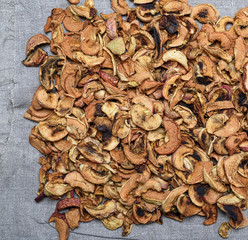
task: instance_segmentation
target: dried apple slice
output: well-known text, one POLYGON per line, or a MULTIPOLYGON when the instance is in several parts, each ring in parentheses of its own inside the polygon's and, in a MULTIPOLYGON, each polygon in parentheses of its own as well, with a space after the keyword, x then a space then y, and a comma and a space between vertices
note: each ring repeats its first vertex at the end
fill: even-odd
POLYGON ((164 62, 171 61, 175 61, 179 63, 187 70, 188 70, 188 62, 187 58, 184 54, 183 52, 179 51, 178 51, 174 49, 175 50, 172 50, 166 51, 164 55, 163 56, 163 60, 164 62))
POLYGON ((162 118, 157 114, 152 114, 152 112, 150 110, 143 106, 139 104, 137 104, 132 106, 130 113, 133 123, 145 130, 149 131, 157 129, 161 124, 162 122, 162 118))
POLYGON ((34 109, 32 105, 31 105, 24 115, 25 118, 30 120, 38 122, 43 121, 44 121, 49 118, 50 115, 51 117, 52 111, 53 110, 48 109, 44 109, 38 110, 34 109))
POLYGON ((110 50, 113 54, 120 55, 124 53, 125 51, 125 44, 123 38, 119 37, 116 38, 110 41, 107 45, 108 49, 110 49, 110 50))
POLYGON ((72 187, 77 187, 81 189, 86 192, 94 192, 95 188, 94 184, 91 183, 87 181, 83 178, 81 174, 76 171, 74 171, 69 173, 68 173, 64 179, 65 183, 67 183, 72 187))
POLYGON ((35 135, 37 134, 32 134, 32 132, 35 132, 35 130, 33 131, 36 127, 35 126, 32 130, 30 135, 29 138, 29 140, 30 144, 38 150, 39 150, 41 154, 46 155, 50 154, 52 151, 48 146, 45 141, 41 140, 38 136, 35 135))
POLYGON ((47 52, 46 52, 40 48, 37 49, 32 53, 28 55, 26 59, 21 62, 26 66, 32 67, 34 66, 38 66, 44 62, 47 55, 48 55, 47 52))
POLYGON ((68 0, 71 4, 75 4, 75 5, 81 2, 79 1, 81 0, 68 0))
POLYGON ((208 190, 209 186, 206 184, 197 184, 195 185, 190 185, 188 192, 190 198, 193 203, 197 206, 202 207, 204 204, 203 198, 204 196, 208 190))
POLYGON ((137 219, 138 223, 145 224, 149 222, 151 220, 152 214, 147 212, 148 211, 145 211, 143 206, 139 204, 134 204, 133 207, 132 212, 133 210, 133 215, 136 221, 137 219))
POLYGON ((230 156, 226 159, 225 159, 224 163, 224 167, 228 181, 233 185, 236 187, 244 187, 244 185, 241 180, 240 176, 238 173, 238 167, 242 159, 242 158, 241 154, 235 154, 231 156, 230 156))
POLYGON ((46 122, 41 122, 38 124, 38 128, 41 135, 47 140, 52 142, 61 140, 62 139, 66 136, 68 135, 68 131, 66 130, 65 126, 60 125, 56 125, 50 124, 46 122))
POLYGON ((37 102, 44 108, 49 109, 55 109, 57 107, 58 103, 58 101, 59 97, 57 93, 47 93, 47 90, 46 92, 45 88, 40 88, 36 93, 37 102))
POLYGON ((41 65, 40 64, 39 71, 40 81, 43 86, 47 91, 51 91, 52 90, 54 86, 53 82, 53 78, 55 71, 57 65, 59 61, 63 59, 63 57, 59 56, 49 56, 45 59, 47 60, 41 65))
POLYGON ((91 168, 87 165, 81 164, 80 167, 80 172, 83 177, 88 181, 94 184, 106 184, 108 182, 112 175, 110 171, 107 171, 107 169, 97 170, 93 170, 95 169, 91 168))
POLYGON ((171 208, 177 200, 180 195, 184 193, 188 190, 188 186, 187 185, 183 185, 181 186, 176 188, 172 190, 162 203, 162 208, 165 213, 170 212, 171 210, 171 208))
POLYGON ((192 203, 189 197, 183 194, 178 197, 176 205, 179 212, 186 217, 187 217, 195 215, 201 211, 201 209, 202 208, 198 207, 192 203))
POLYGON ((125 0, 111 0, 111 6, 114 11, 121 14, 122 15, 126 15, 128 11, 128 5, 125 0))
POLYGON ((118 218, 114 216, 108 216, 110 217, 101 220, 105 227, 111 230, 115 230, 119 228, 123 225, 123 220, 118 218))
POLYGON ((51 222, 55 222, 56 226, 56 230, 58 231, 59 237, 60 240, 67 240, 69 235, 69 227, 67 223, 66 224, 66 220, 55 216, 54 217, 54 213, 50 218, 48 222, 50 223, 51 222))
POLYGON ((87 159, 93 162, 100 163, 109 163, 110 161, 110 156, 108 152, 107 151, 103 151, 101 150, 103 149, 99 148, 100 144, 100 142, 94 139, 87 137, 78 145, 78 149, 83 156, 87 159))
POLYGON ((199 22, 204 23, 213 23, 217 22, 217 21, 219 17, 219 13, 218 11, 213 5, 209 4, 198 4, 192 8, 192 11, 190 17, 194 18, 192 19, 197 19, 199 22))
POLYGON ((68 114, 70 114, 70 113, 72 110, 75 99, 71 96, 67 95, 63 96, 59 101, 57 107, 55 110, 55 112, 58 116, 62 117, 68 114))
POLYGON ((42 34, 39 34, 35 35, 28 40, 26 47, 26 53, 27 57, 37 46, 44 44, 50 44, 50 39, 44 35, 42 34))
POLYGON ((59 196, 59 197, 72 190, 73 188, 69 185, 67 184, 53 183, 50 181, 49 181, 45 184, 44 191, 45 195, 50 196, 59 196))
POLYGON ((227 192, 227 189, 221 182, 215 181, 215 179, 209 174, 207 172, 204 167, 203 170, 203 177, 205 182, 208 183, 211 188, 219 192, 227 192))
POLYGON ((246 92, 248 92, 248 63, 246 63, 244 67, 243 80, 243 86, 246 92))
POLYGON ((70 7, 69 7, 72 13, 81 17, 84 17, 88 19, 91 19, 96 15, 97 11, 94 7, 94 3, 93 6, 86 6, 84 5, 80 6, 70 5, 70 7))
POLYGON ((167 135, 168 133, 168 141, 163 144, 160 146, 155 148, 155 151, 159 154, 170 154, 176 151, 180 145, 181 143, 181 136, 179 127, 174 121, 167 119, 163 121, 164 125, 164 128, 166 132, 167 135))
POLYGON ((80 216, 80 212, 79 208, 74 208, 70 209, 67 213, 66 211, 65 216, 69 226, 72 230, 78 227, 79 226, 80 216))
POLYGON ((215 223, 216 221, 217 223, 217 218, 218 214, 217 207, 216 205, 204 205, 202 209, 205 214, 206 214, 206 218, 203 224, 206 225, 211 225, 215 223))
POLYGON ((110 214, 116 211, 116 203, 113 199, 112 201, 107 201, 102 205, 96 206, 98 207, 92 206, 85 206, 86 211, 91 215, 96 218, 101 219, 107 218, 110 214))

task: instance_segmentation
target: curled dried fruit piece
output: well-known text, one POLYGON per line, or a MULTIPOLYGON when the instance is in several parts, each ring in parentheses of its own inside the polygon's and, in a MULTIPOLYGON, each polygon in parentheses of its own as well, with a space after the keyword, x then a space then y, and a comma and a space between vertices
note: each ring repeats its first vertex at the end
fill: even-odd
POLYGON ((76 207, 80 207, 81 201, 77 198, 70 197, 72 198, 68 198, 60 200, 57 204, 56 207, 57 210, 63 210, 67 208, 76 207))
POLYGON ((97 11, 94 7, 94 1, 86 1, 84 5, 80 6, 70 5, 70 9, 72 13, 81 17, 84 17, 88 19, 91 19, 96 15, 97 11), (90 4, 86 5, 87 2, 93 2, 93 4, 90 4))
POLYGON ((227 189, 221 182, 215 181, 215 179, 211 176, 209 175, 205 169, 204 167, 203 169, 203 177, 205 182, 208 183, 211 188, 219 192, 226 192, 227 190, 227 189))
POLYGON ((245 43, 243 38, 240 35, 240 37, 236 39, 235 44, 234 50, 235 60, 235 66, 237 70, 241 70, 245 58, 245 54, 247 50, 247 47, 245 43))
POLYGON ((236 133, 240 128, 240 123, 236 115, 232 115, 228 120, 228 117, 224 114, 214 114, 216 115, 212 115, 208 120, 206 124, 207 131, 210 133, 214 134, 219 137, 228 137, 231 135, 236 133))
POLYGON ((54 87, 53 83, 54 73, 55 75, 57 65, 60 60, 62 60, 62 57, 60 56, 49 56, 45 59, 47 60, 41 65, 40 66, 39 71, 40 81, 43 86, 47 91, 51 91, 53 88, 54 87))
POLYGON ((231 62, 233 59, 231 55, 227 52, 226 52, 222 49, 218 47, 214 47, 204 46, 204 49, 212 55, 220 58, 226 61, 227 62, 231 62))
POLYGON ((81 38, 81 42, 80 46, 84 54, 90 55, 92 56, 97 55, 100 50, 100 46, 101 47, 97 39, 97 37, 98 29, 95 27, 91 27, 93 26, 89 25, 82 31, 81 38))
POLYGON ((31 132, 30 137, 29 135, 29 140, 30 144, 34 147, 39 151, 40 151, 41 154, 46 155, 50 154, 51 152, 52 151, 44 141, 40 139, 40 135, 39 132, 37 135, 37 131, 35 127, 34 127, 31 132))
POLYGON ((28 40, 26 47, 26 55, 28 56, 36 47, 41 45, 44 44, 50 44, 50 39, 44 35, 42 34, 38 34, 36 35, 35 35, 28 40))
POLYGON ((188 190, 188 186, 187 185, 183 185, 181 186, 176 188, 171 191, 162 203, 162 208, 165 213, 171 211, 171 208, 177 200, 180 195, 184 193, 188 190))
POLYGON ((240 207, 238 207, 234 205, 219 205, 220 208, 230 216, 230 220, 229 222, 230 226, 234 228, 234 229, 243 228, 247 226, 248 225, 248 221, 246 217, 244 215, 240 207))
POLYGON ((181 15, 186 15, 190 14, 191 10, 191 8, 188 4, 187 6, 187 1, 186 3, 182 1, 178 1, 174 0, 176 1, 171 1, 165 2, 164 7, 163 5, 163 10, 168 13, 173 13, 175 12, 180 14, 181 15))
POLYGON ((194 205, 191 201, 189 197, 182 194, 177 200, 177 204, 176 205, 179 212, 186 217, 192 216, 196 214, 201 211, 201 208, 194 205))
POLYGON ((207 193, 208 189, 208 185, 204 184, 194 184, 196 185, 191 185, 189 188, 188 193, 191 200, 196 206, 198 206, 202 207, 204 204, 203 198, 206 193, 207 193))
POLYGON ((119 228, 123 225, 123 219, 120 219, 114 216, 108 216, 110 217, 101 220, 105 227, 111 230, 115 230, 119 228))
POLYGON ((171 120, 167 119, 163 121, 165 132, 166 130, 166 134, 168 134, 168 141, 167 141, 163 144, 160 146, 155 148, 155 151, 159 154, 170 154, 176 151, 176 149, 180 146, 181 142, 181 138, 179 126, 174 122, 171 120))
POLYGON ((38 124, 38 128, 40 133, 46 140, 54 142, 54 141, 58 141, 64 138, 68 133, 68 132, 65 127, 65 126, 60 125, 56 125, 50 124, 47 122, 41 122, 38 124))
POLYGON ((170 50, 166 52, 163 56, 163 60, 164 62, 171 61, 175 61, 179 63, 187 70, 188 70, 188 61, 185 55, 180 51, 174 50, 170 50))
POLYGON ((89 138, 85 138, 78 146, 78 149, 83 156, 87 159, 93 162, 102 163, 109 163, 110 161, 110 156, 108 152, 104 151, 102 151, 100 144, 100 142, 94 139, 92 139, 88 137, 89 138))
POLYGON ((53 110, 47 109, 43 109, 37 110, 31 105, 24 115, 25 118, 35 121, 40 122, 40 121, 44 121, 49 118, 50 115, 51 117, 52 111, 53 110))
POLYGON ((69 235, 69 227, 65 219, 64 218, 64 215, 62 215, 63 217, 59 217, 55 215, 58 215, 56 214, 57 213, 53 214, 50 218, 48 222, 51 223, 51 222, 55 222, 56 226, 56 230, 58 231, 59 237, 60 240, 67 240, 69 235))
POLYGON ((227 178, 229 182, 233 185, 237 187, 244 187, 244 185, 241 180, 241 176, 239 174, 237 170, 238 167, 241 162, 242 158, 241 154, 235 154, 233 155, 228 157, 224 162, 224 166, 227 178))
POLYGON ((27 56, 26 59, 21 62, 26 66, 38 66, 44 62, 47 55, 47 52, 46 52, 40 48, 37 49, 32 53, 27 56))
POLYGON ((222 223, 219 229, 219 233, 221 237, 226 238, 230 237, 229 236, 228 231, 232 231, 231 227, 230 227, 229 223, 225 222, 223 223, 222 223))
POLYGON ((178 105, 179 106, 175 106, 174 109, 179 115, 181 115, 182 118, 184 123, 185 123, 187 128, 192 129, 196 126, 197 122, 197 119, 192 111, 188 108, 178 105))
MULTIPOLYGON (((189 148, 185 146, 180 146, 172 156, 172 161, 171 161, 173 166, 179 170, 183 171, 187 171, 187 168, 186 170, 185 165, 187 165, 186 161, 186 157, 189 155, 193 155, 194 154, 194 150, 189 148)), ((197 153, 196 154, 197 156, 197 153)))
POLYGON ((67 0, 72 4, 76 4, 80 3, 80 0, 67 0))
POLYGON ((109 180, 112 175, 110 171, 107 171, 107 170, 103 168, 102 170, 98 169, 99 170, 95 170, 86 165, 80 165, 80 172, 83 177, 90 182, 96 184, 106 184, 109 180))
POLYGON ((125 51, 125 45, 124 41, 122 37, 118 37, 110 41, 107 45, 107 46, 111 51, 113 54, 120 55, 124 53, 125 51))
POLYGON ((47 93, 45 89, 44 88, 40 88, 36 93, 37 102, 39 103, 41 107, 48 109, 55 109, 57 107, 58 103, 58 99, 59 97, 57 93, 47 93))
POLYGON ((137 104, 132 106, 130 113, 133 123, 145 130, 149 131, 157 129, 161 125, 162 121, 162 119, 159 114, 154 114, 147 108, 139 104, 137 104))
POLYGON ((168 196, 169 192, 170 191, 160 192, 158 193, 157 191, 149 190, 145 193, 142 193, 141 197, 147 202, 150 203, 158 205, 161 205, 164 199, 168 196))
POLYGON ((75 99, 72 97, 68 95, 67 97, 66 95, 62 97, 59 101, 56 110, 55 108, 55 112, 58 116, 62 117, 68 114, 70 114, 70 113, 72 110, 75 99))
POLYGON ((128 12, 128 5, 125 0, 111 0, 111 6, 114 11, 121 14, 122 15, 126 15, 128 12))
POLYGON ((243 86, 246 92, 248 92, 248 63, 246 63, 246 65, 244 67, 243 82, 243 86))
POLYGON ((64 179, 65 183, 67 183, 72 187, 77 187, 81 189, 86 192, 94 192, 95 188, 94 184, 91 183, 87 181, 83 178, 81 174, 76 171, 74 171, 69 173, 68 173, 64 179))
POLYGON ((59 196, 59 197, 72 190, 72 187, 70 185, 66 184, 54 183, 53 185, 53 183, 49 181, 45 184, 44 191, 45 195, 50 196, 59 196))
POLYGON ((80 212, 79 208, 74 208, 70 209, 67 213, 66 211, 65 216, 69 226, 72 230, 78 227, 79 226, 80 216, 80 212))
POLYGON ((217 206, 215 205, 204 205, 202 209, 206 215, 206 218, 203 224, 205 225, 209 225, 214 224, 217 220, 218 213, 217 210, 217 206))
POLYGON ((242 133, 239 133, 232 135, 229 137, 228 138, 225 143, 226 148, 228 149, 229 155, 233 155, 237 150, 237 148, 240 144, 241 142, 247 138, 247 134, 244 132, 240 132, 242 133))
POLYGON ((106 218, 112 213, 116 211, 116 204, 114 200, 110 201, 106 201, 103 205, 96 206, 98 207, 90 206, 85 206, 86 211, 91 215, 99 219, 103 219, 106 218))
POLYGON ((193 19, 197 19, 199 22, 204 23, 209 23, 209 22, 213 23, 217 22, 217 21, 219 17, 219 13, 218 11, 213 5, 209 4, 199 4, 195 6, 192 9, 191 15, 190 15, 193 19))
POLYGON ((142 146, 142 149, 138 149, 138 152, 134 147, 134 151, 132 151, 128 145, 123 145, 123 150, 127 159, 133 164, 138 165, 145 163, 147 159, 146 158, 147 154, 145 147, 143 148, 142 146))
POLYGON ((142 207, 141 205, 135 204, 133 206, 133 214, 134 218, 138 221, 138 223, 144 224, 148 223, 148 220, 149 222, 152 216, 151 213, 146 212, 142 207))

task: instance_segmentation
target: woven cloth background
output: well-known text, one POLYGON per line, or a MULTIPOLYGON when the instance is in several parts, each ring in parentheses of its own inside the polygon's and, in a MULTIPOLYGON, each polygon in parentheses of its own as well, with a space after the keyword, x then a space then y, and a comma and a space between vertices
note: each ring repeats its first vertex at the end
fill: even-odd
MULTIPOLYGON (((7 240, 56 240, 58 236, 53 224, 47 224, 48 219, 55 209, 56 201, 45 199, 38 204, 34 201, 39 183, 38 176, 39 165, 37 161, 41 154, 28 143, 28 136, 34 123, 23 118, 25 111, 31 103, 33 93, 39 85, 38 68, 28 68, 23 66, 21 62, 25 57, 25 49, 27 40, 32 36, 43 31, 47 18, 54 7, 66 8, 68 4, 66 0, 0 0, 0 239, 7 240)), ((153 224, 145 226, 134 226, 130 235, 126 238, 121 238, 121 230, 111 231, 107 230, 99 220, 88 223, 81 223, 79 227, 70 233, 70 240, 128 239, 153 240, 157 239, 170 240, 195 240, 200 239, 204 240, 221 239, 218 234, 218 229, 222 222, 228 220, 224 214, 220 213, 216 224, 207 227, 202 224, 204 218, 198 216, 186 219, 181 223, 168 219, 164 219, 164 225, 153 224)), ((233 16, 238 9, 248 6, 248 0, 189 0, 190 5, 207 2, 216 6, 222 16, 233 16)), ((111 13, 110 0, 95 0, 95 4, 99 12, 111 13)), ((247 239, 248 233, 248 228, 238 231, 234 230, 228 239, 247 239)))

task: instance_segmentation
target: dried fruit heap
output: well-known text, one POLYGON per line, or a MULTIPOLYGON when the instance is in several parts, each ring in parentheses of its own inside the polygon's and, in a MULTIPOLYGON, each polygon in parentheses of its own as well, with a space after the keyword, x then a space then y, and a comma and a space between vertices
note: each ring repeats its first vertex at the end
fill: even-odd
POLYGON ((38 122, 31 132, 29 142, 45 156, 38 159, 41 166, 39 173, 40 184, 37 201, 46 196, 58 201, 55 212, 48 222, 54 221, 61 240, 68 238, 69 228, 74 229, 79 223, 99 219, 108 228, 112 230, 122 227, 124 237, 130 233, 133 224, 162 223, 162 213, 167 217, 180 221, 185 217, 196 215, 205 216, 204 225, 210 225, 217 221, 217 206, 230 217, 229 223, 223 223, 219 231, 221 237, 227 237, 229 228, 245 228, 248 222, 242 211, 247 208, 248 164, 248 133, 247 113, 248 101, 247 97, 248 87, 248 8, 239 10, 234 17, 219 17, 218 9, 208 4, 200 4, 193 7, 189 6, 186 0, 175 1, 167 0, 154 1, 148 0, 134 0, 138 5, 137 9, 129 8, 125 0, 112 0, 111 5, 115 13, 97 15, 93 0, 86 0, 83 6, 75 6, 79 2, 70 0, 72 4, 66 9, 54 8, 45 26, 45 32, 52 32, 51 40, 42 34, 35 35, 27 43, 27 58, 22 62, 27 66, 39 66, 40 85, 35 92, 31 105, 25 114, 25 118, 38 122), (50 44, 51 51, 56 55, 49 55, 39 47, 43 44, 50 44), (200 31, 196 20, 203 24, 200 31), (233 24, 230 29, 226 30, 227 23, 233 24), (127 15, 126 21, 122 19, 122 15, 127 15), (66 209, 66 213, 59 212, 66 209))

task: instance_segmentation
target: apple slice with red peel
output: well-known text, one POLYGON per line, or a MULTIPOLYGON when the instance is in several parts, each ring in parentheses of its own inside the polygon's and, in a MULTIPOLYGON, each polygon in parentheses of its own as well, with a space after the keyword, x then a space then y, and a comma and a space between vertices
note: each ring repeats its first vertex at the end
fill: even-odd
POLYGON ((239 147, 242 151, 247 152, 248 152, 248 140, 244 141, 243 142, 239 144, 239 147))

